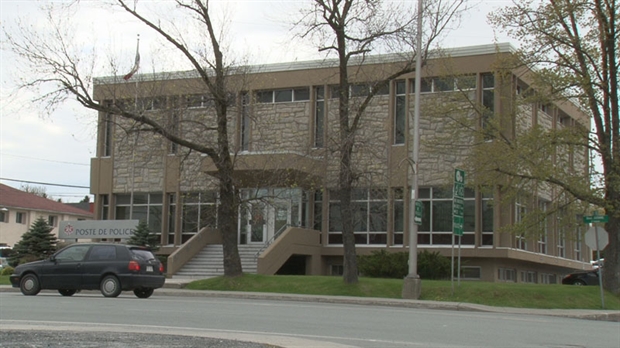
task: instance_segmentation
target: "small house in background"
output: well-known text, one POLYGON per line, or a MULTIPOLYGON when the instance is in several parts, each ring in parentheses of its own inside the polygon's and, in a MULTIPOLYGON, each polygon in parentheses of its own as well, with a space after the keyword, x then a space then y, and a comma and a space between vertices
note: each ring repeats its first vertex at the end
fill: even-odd
POLYGON ((0 183, 0 244, 5 244, 8 246, 14 246, 37 218, 42 217, 54 228, 53 232, 58 238, 58 227, 60 221, 71 220, 85 220, 93 218, 93 214, 89 211, 56 201, 19 190, 0 183))

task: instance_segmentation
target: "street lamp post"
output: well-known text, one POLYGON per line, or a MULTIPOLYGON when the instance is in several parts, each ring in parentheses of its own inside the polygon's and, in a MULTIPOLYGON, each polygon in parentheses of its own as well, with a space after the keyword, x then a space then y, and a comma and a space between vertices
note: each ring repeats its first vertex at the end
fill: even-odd
POLYGON ((409 274, 405 277, 403 286, 402 297, 406 299, 419 299, 421 292, 421 280, 417 272, 417 234, 418 227, 414 220, 415 216, 415 205, 419 196, 418 183, 419 157, 419 128, 420 106, 421 72, 422 58, 421 60, 422 46, 422 24, 423 0, 418 0, 418 8, 417 13, 418 17, 417 24, 415 75, 414 108, 413 133, 413 141, 412 158, 413 168, 409 208, 409 274))

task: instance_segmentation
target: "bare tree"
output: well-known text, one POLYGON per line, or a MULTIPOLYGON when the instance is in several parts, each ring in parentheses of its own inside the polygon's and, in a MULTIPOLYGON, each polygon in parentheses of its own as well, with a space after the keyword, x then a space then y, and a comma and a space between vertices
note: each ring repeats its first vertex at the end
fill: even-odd
POLYGON ((314 0, 308 8, 302 11, 302 18, 294 24, 300 31, 301 38, 316 38, 319 50, 336 56, 338 60, 339 93, 338 98, 338 127, 339 135, 336 146, 340 161, 338 185, 344 252, 344 273, 343 278, 345 283, 357 283, 358 279, 351 192, 362 175, 356 168, 352 157, 356 146, 356 136, 362 126, 362 120, 371 101, 381 90, 388 87, 390 81, 414 70, 416 54, 426 59, 430 49, 447 29, 458 20, 460 13, 466 9, 465 1, 427 1, 424 10, 424 47, 415 47, 417 13, 407 4, 377 0, 314 0), (381 72, 377 71, 372 78, 357 73, 356 67, 361 67, 370 53, 394 53, 397 61, 391 68, 381 72), (361 80, 369 84, 369 92, 361 101, 351 97, 350 88, 354 82, 361 80))
POLYGON ((48 195, 45 187, 43 186, 36 186, 25 184, 20 185, 20 190, 24 191, 24 192, 33 194, 44 198, 48 198, 48 195))
MULTIPOLYGON (((206 120, 201 127, 203 133, 200 138, 185 137, 166 121, 121 102, 99 103, 91 92, 93 64, 72 41, 71 29, 65 26, 63 16, 56 15, 50 10, 47 15, 49 23, 44 32, 37 32, 35 28, 18 22, 17 34, 5 30, 8 48, 28 65, 33 77, 22 81, 20 87, 24 89, 45 89, 45 93, 35 98, 49 113, 68 99, 76 99, 87 109, 119 117, 130 132, 146 132, 160 136, 172 143, 210 157, 217 169, 213 175, 218 182, 220 204, 218 205, 219 227, 223 240, 224 260, 224 272, 226 276, 242 276, 242 269, 237 246, 237 190, 233 177, 234 168, 227 114, 229 107, 236 102, 231 96, 229 77, 232 73, 231 66, 224 57, 221 33, 213 23, 212 8, 210 1, 190 0, 175 0, 176 11, 186 16, 187 21, 198 25, 201 29, 203 48, 190 45, 176 24, 165 22, 162 18, 152 17, 152 12, 139 10, 135 2, 119 0, 111 2, 154 32, 176 51, 179 57, 189 63, 199 77, 200 85, 195 87, 201 88, 205 94, 211 96, 215 117, 206 120), (212 138, 214 142, 202 141, 212 138)), ((78 1, 69 6, 78 6, 78 1)))
POLYGON ((547 99, 552 100, 570 99, 593 118, 594 128, 590 136, 589 148, 602 162, 602 172, 598 173, 596 167, 592 168, 593 189, 585 190, 570 177, 553 175, 543 172, 528 173, 507 171, 503 174, 537 180, 559 187, 578 199, 604 209, 609 218, 606 228, 611 240, 605 251, 604 287, 616 294, 620 293, 620 144, 619 69, 618 50, 620 46, 620 9, 617 1, 601 0, 563 0, 529 1, 514 1, 512 5, 490 15, 491 23, 523 43, 518 53, 521 62, 538 70, 539 74, 534 82, 539 90, 547 91, 547 99))

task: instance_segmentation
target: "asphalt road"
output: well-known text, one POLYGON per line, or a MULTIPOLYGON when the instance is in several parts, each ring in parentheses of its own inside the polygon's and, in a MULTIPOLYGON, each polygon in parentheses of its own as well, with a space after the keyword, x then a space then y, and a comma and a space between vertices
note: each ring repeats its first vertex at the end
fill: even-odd
POLYGON ((368 347, 542 347, 550 348, 569 347, 620 347, 620 323, 544 316, 497 313, 469 312, 347 304, 229 298, 170 296, 155 295, 147 300, 136 299, 130 292, 115 299, 105 298, 96 292, 78 294, 72 297, 62 297, 52 292, 42 293, 34 297, 27 297, 15 292, 0 292, 0 347, 19 347, 4 344, 7 333, 19 334, 28 328, 41 335, 54 329, 68 337, 76 331, 86 342, 102 344, 94 346, 116 347, 113 340, 135 337, 133 341, 124 342, 125 346, 159 347, 166 342, 187 346, 211 346, 208 342, 192 343, 197 338, 222 340, 224 347, 237 347, 252 342, 284 347, 340 347, 345 346, 368 347), (165 334, 168 339, 160 338, 145 341, 149 334, 165 334))

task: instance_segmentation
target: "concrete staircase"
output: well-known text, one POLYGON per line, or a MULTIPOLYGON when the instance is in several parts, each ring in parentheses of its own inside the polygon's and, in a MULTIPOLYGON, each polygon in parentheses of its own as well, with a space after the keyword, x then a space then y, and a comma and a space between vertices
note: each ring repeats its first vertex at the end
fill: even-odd
MULTIPOLYGON (((195 279, 206 278, 223 275, 224 274, 223 259, 223 250, 222 245, 208 245, 198 253, 175 274, 174 273, 173 278, 191 278, 195 279)), ((256 253, 261 249, 262 245, 238 245, 239 252, 244 273, 257 273, 257 264, 256 253)))

